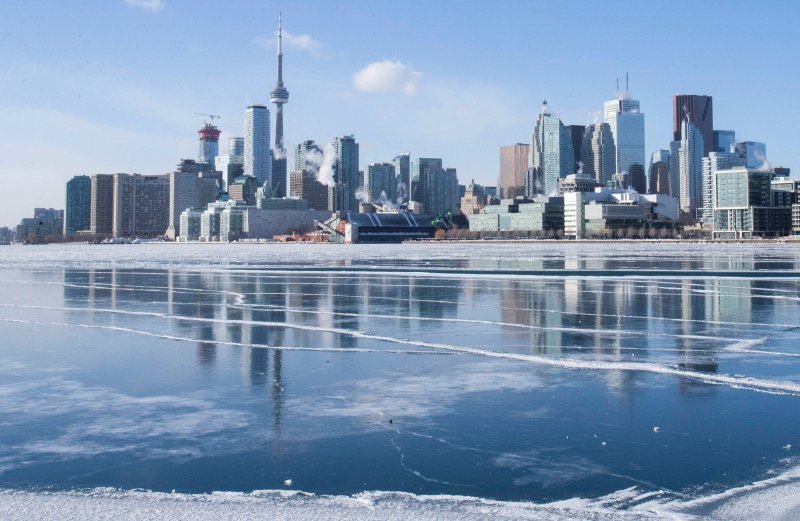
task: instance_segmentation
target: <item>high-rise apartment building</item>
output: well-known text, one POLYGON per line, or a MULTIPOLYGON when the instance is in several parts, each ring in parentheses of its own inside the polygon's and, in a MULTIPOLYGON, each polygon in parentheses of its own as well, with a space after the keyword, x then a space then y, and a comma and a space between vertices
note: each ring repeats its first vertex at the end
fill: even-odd
POLYGON ((616 151, 609 123, 597 123, 585 127, 580 160, 583 164, 583 174, 592 177, 602 185, 606 185, 611 179, 616 170, 616 151))
POLYGON ((714 151, 702 159, 702 208, 700 214, 700 220, 705 224, 712 224, 714 216, 714 184, 716 177, 716 172, 720 170, 727 170, 738 167, 745 166, 745 159, 732 152, 720 152, 714 151))
POLYGON ((525 178, 530 150, 529 144, 517 143, 516 144, 500 147, 500 171, 498 179, 498 188, 502 198, 512 199, 516 197, 525 195, 525 178))
POLYGON ((702 162, 704 146, 703 136, 700 129, 693 124, 687 116, 683 123, 681 133, 682 138, 680 142, 679 155, 680 183, 680 210, 692 221, 697 219, 697 212, 702 206, 702 162))
POLYGON ((732 152, 745 159, 747 168, 763 170, 767 170, 772 168, 768 165, 766 151, 766 144, 758 142, 748 141, 736 143, 733 147, 732 152))
POLYGON ((673 98, 673 140, 680 142, 682 139, 682 133, 683 123, 688 114, 690 120, 695 128, 698 129, 703 139, 703 156, 707 156, 710 152, 714 150, 713 101, 711 96, 703 95, 675 95, 673 98))
POLYGON ((395 169, 393 163, 373 163, 368 165, 366 187, 371 202, 389 202, 393 201, 396 190, 397 179, 395 175, 395 169))
POLYGON ((443 168, 441 158, 420 158, 411 162, 410 172, 412 191, 411 200, 421 203, 425 214, 438 215, 449 210, 455 211, 459 205, 459 192, 456 168, 443 168))
POLYGON ((90 176, 76 176, 66 183, 66 199, 64 225, 63 233, 66 238, 72 237, 76 232, 89 230, 91 225, 91 186, 92 184, 90 176))
POLYGON ((549 194, 555 192, 558 188, 559 179, 574 172, 573 167, 575 163, 571 138, 564 125, 556 115, 552 114, 546 100, 544 100, 536 123, 532 131, 528 165, 529 169, 526 174, 526 195, 530 197, 539 194, 549 194))
POLYGON ((616 151, 615 168, 617 172, 629 172, 632 165, 637 164, 644 168, 645 158, 644 114, 640 110, 640 101, 627 98, 618 98, 604 103, 604 121, 609 125, 616 151))
POLYGON ((90 232, 95 235, 111 236, 113 229, 114 178, 113 174, 96 174, 91 177, 91 195, 90 232))
POLYGON ((244 156, 243 160, 244 174, 255 177, 261 186, 266 184, 272 188, 272 166, 270 144, 270 116, 268 108, 263 105, 249 105, 246 110, 244 136, 244 156))
POLYGON ((137 174, 114 174, 114 197, 112 235, 116 237, 154 237, 163 235, 168 227, 169 221, 170 180, 168 175, 161 175, 145 176, 137 174))

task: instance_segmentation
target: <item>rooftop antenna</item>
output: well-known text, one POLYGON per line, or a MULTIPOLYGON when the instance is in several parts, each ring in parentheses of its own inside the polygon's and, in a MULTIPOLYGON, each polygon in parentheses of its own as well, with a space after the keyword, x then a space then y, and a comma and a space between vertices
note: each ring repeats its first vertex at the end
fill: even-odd
POLYGON ((619 97, 620 92, 619 87, 619 77, 617 77, 616 80, 616 95, 618 99, 619 97))
POLYGON ((629 91, 629 80, 628 73, 626 70, 626 93, 630 92, 629 91))

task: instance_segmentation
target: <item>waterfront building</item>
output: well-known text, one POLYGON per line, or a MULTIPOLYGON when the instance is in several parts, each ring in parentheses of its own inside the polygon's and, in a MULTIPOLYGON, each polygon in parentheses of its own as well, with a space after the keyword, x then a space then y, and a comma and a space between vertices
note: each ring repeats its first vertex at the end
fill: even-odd
POLYGON ((767 161, 766 148, 766 144, 758 142, 747 141, 736 143, 731 151, 740 157, 745 159, 746 167, 751 169, 768 170, 770 167, 767 161))
POLYGON ((575 161, 571 138, 565 127, 558 117, 551 112, 546 100, 544 100, 536 123, 531 134, 531 142, 529 153, 528 169, 526 173, 526 196, 531 197, 538 194, 549 194, 557 190, 559 178, 574 173, 574 165, 575 161))
POLYGON ((0 228, 0 245, 7 245, 12 243, 15 239, 15 233, 14 229, 5 226, 0 228))
POLYGON ((168 175, 143 176, 144 175, 119 173, 113 175, 113 198, 112 237, 154 237, 163 235, 169 224, 169 200, 170 194, 169 185, 170 181, 168 175))
POLYGON ((661 194, 641 194, 627 190, 614 189, 603 187, 593 192, 570 192, 564 194, 564 235, 568 238, 579 239, 597 237, 655 236, 665 230, 674 230, 679 216, 678 201, 673 197, 661 194))
POLYGON ((564 196, 553 196, 549 197, 540 195, 532 199, 521 197, 514 199, 503 199, 499 205, 487 205, 480 214, 469 216, 469 230, 476 232, 517 232, 530 233, 555 237, 563 235, 564 221, 564 196))
POLYGON ((245 117, 243 161, 244 175, 249 175, 255 177, 259 184, 272 186, 272 166, 270 144, 270 116, 268 108, 263 105, 254 104, 247 107, 245 117))
POLYGON ((735 130, 714 130, 713 133, 714 145, 713 150, 719 153, 731 153, 736 142, 735 137, 735 130))
POLYGON ((525 194, 525 178, 530 148, 529 144, 517 143, 516 144, 500 147, 500 172, 498 178, 498 188, 501 198, 514 198, 525 194))
POLYGON ((629 172, 634 164, 640 165, 644 169, 645 159, 645 148, 644 115, 640 110, 640 102, 623 96, 604 103, 604 121, 609 125, 616 153, 615 168, 617 172, 629 172))
POLYGON ((114 185, 114 178, 113 174, 96 174, 91 177, 91 195, 90 230, 93 235, 108 236, 112 236, 113 225, 114 185))
POLYGON ((745 159, 730 151, 730 148, 728 152, 712 152, 702 160, 702 205, 699 218, 700 222, 710 225, 714 223, 714 183, 717 170, 728 170, 735 167, 746 166, 745 159))
POLYGON ((64 224, 64 211, 50 208, 35 208, 33 218, 22 218, 16 229, 16 241, 26 243, 36 244, 60 241, 62 237, 64 224))
POLYGON ((697 212, 702 206, 702 162, 704 146, 703 136, 700 129, 693 124, 688 118, 684 121, 681 133, 682 137, 679 152, 680 186, 680 209, 691 222, 697 219, 697 212))
POLYGON ((373 163, 368 166, 367 173, 366 190, 369 195, 369 200, 380 204, 393 201, 397 188, 397 178, 395 174, 395 166, 391 163, 373 163))
POLYGON ((201 229, 201 220, 204 210, 197 208, 188 208, 182 212, 180 218, 180 224, 179 228, 181 232, 180 236, 175 239, 181 242, 198 241, 200 237, 201 229))
POLYGON ((702 137, 703 141, 703 147, 702 156, 706 156, 714 150, 713 103, 712 96, 702 95, 684 95, 678 94, 673 97, 673 140, 679 142, 683 140, 683 126, 684 122, 688 117, 692 124, 702 137))
POLYGON ((593 177, 599 184, 604 185, 609 182, 616 171, 616 151, 610 125, 606 123, 596 123, 585 127, 581 149, 580 161, 583 163, 582 168, 583 175, 593 177))
POLYGON ((799 202, 800 202, 798 195, 800 195, 800 180, 796 180, 788 177, 773 177, 771 184, 774 206, 790 206, 799 202))
POLYGON ((91 224, 91 178, 88 176, 76 176, 66 183, 66 193, 64 225, 63 233, 66 238, 70 238, 80 231, 89 231, 91 224))
POLYGON ((718 170, 715 174, 714 197, 715 195, 713 237, 723 239, 746 239, 758 237, 775 237, 788 235, 792 228, 792 206, 775 206, 771 186, 772 172, 743 167, 737 167, 727 170, 718 170))

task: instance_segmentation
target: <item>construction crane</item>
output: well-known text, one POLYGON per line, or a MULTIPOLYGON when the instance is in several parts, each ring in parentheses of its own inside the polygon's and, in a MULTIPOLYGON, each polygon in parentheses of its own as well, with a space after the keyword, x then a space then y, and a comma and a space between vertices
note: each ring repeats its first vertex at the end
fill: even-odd
MULTIPOLYGON (((212 114, 200 113, 196 113, 196 112, 193 114, 199 115, 210 118, 212 126, 214 123, 214 119, 221 119, 221 116, 212 114)), ((204 123, 206 123, 205 120, 204 123)))

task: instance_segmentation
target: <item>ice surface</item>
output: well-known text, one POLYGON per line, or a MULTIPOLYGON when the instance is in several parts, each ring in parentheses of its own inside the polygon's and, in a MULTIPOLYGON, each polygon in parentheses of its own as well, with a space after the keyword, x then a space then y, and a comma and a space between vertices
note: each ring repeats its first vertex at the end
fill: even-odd
POLYGON ((690 499, 666 491, 642 492, 633 487, 594 499, 577 498, 549 503, 498 501, 466 496, 444 495, 427 496, 401 492, 370 491, 348 496, 317 495, 296 491, 266 490, 249 493, 221 492, 197 495, 102 488, 80 491, 40 491, 0 490, 0 518, 5 521, 52 520, 98 520, 125 519, 133 521, 158 519, 164 521, 191 519, 220 521, 245 519, 342 520, 362 521, 381 520, 483 520, 487 519, 542 520, 694 520, 701 519, 734 521, 760 519, 775 521, 795 521, 800 514, 800 467, 795 467, 779 475, 719 493, 690 499))

